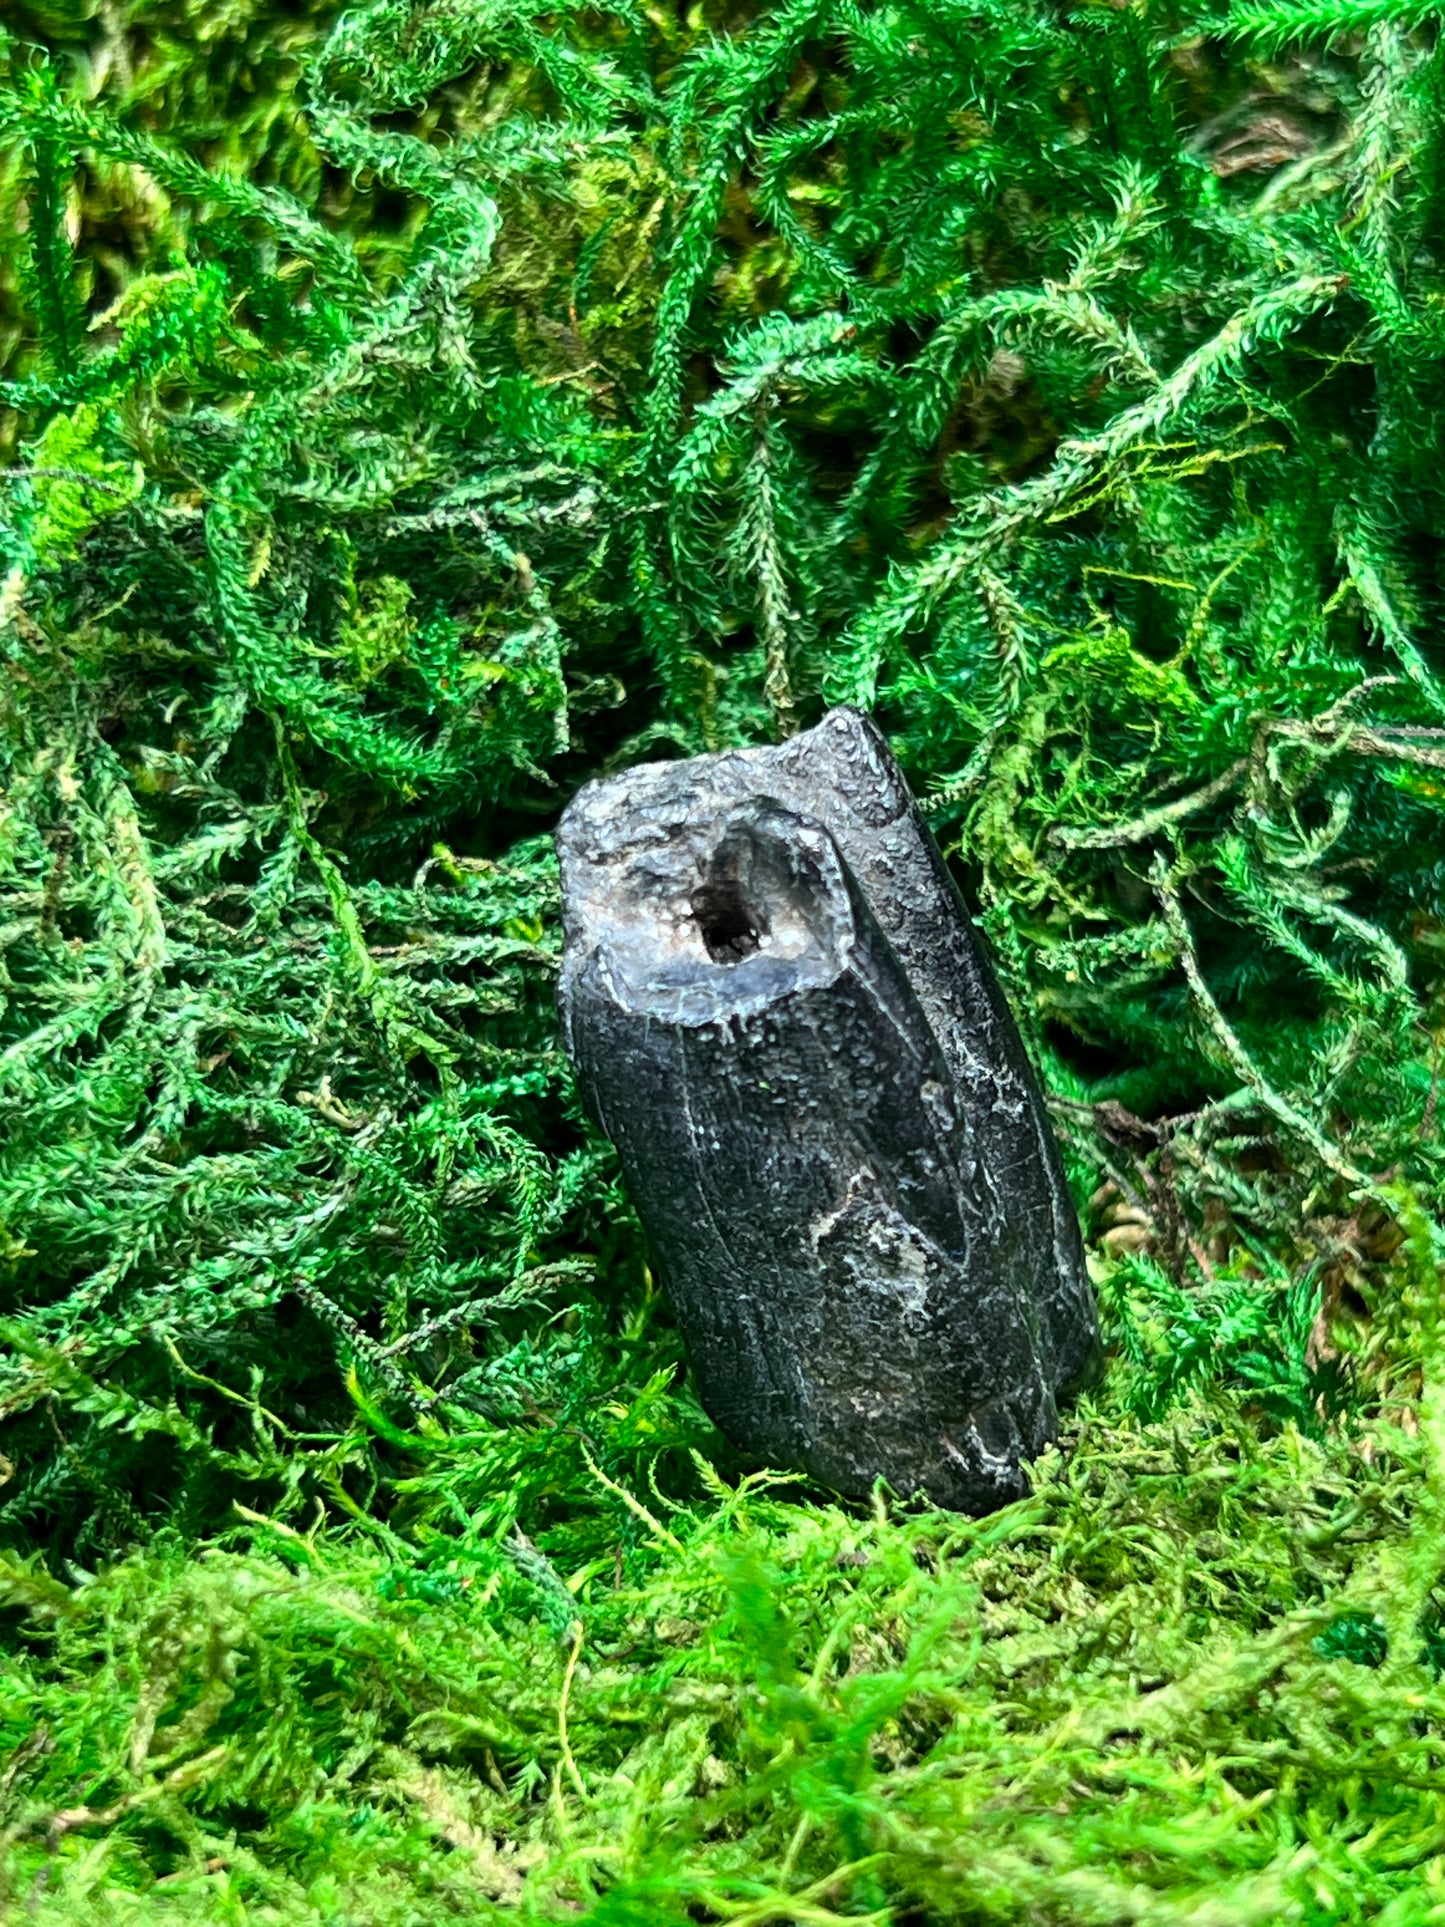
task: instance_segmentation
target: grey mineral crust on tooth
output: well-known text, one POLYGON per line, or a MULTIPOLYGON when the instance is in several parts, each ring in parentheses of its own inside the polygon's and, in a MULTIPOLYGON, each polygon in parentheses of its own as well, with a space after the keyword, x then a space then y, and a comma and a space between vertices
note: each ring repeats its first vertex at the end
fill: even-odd
POLYGON ((861 1497, 880 1475, 898 1492, 981 1513, 1024 1494, 1023 1464, 1056 1435, 1058 1401, 1094 1372, 1099 1342, 1079 1234, 1042 1103, 1011 1017, 956 892, 882 736, 858 711, 837 709, 811 731, 776 746, 637 768, 583 788, 558 827, 566 941, 559 996, 565 1039, 593 1114, 616 1144, 707 1411, 743 1451, 861 1497))

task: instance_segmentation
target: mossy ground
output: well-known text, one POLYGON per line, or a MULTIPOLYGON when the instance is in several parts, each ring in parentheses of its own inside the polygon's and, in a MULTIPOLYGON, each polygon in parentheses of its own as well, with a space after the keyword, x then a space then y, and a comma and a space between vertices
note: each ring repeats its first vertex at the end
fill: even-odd
POLYGON ((1237 0, 1232 10, 1000 0, 551 7, 519 1, 17 0, 0 24, 0 639, 0 1104, 0 1842, 0 1914, 17 1922, 425 1923, 514 1917, 609 1924, 1425 1922, 1445 1919, 1445 1339, 1439 1326, 1445 977, 1445 68, 1437 9, 1418 0, 1237 0), (888 731, 978 914, 1044 1078, 1089 1237, 1112 1361, 1023 1504, 976 1522, 878 1497, 862 1507, 738 1464, 698 1410, 610 1152, 580 1116, 551 1011, 558 933, 550 827, 576 784, 605 767, 783 735, 840 698, 866 703, 888 731))

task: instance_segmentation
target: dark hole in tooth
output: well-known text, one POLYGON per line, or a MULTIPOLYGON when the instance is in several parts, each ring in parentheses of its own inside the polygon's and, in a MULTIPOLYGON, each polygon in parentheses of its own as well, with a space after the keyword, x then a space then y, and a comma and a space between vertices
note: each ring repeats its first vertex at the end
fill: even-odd
POLYGON ((762 933, 757 920, 736 888, 713 886, 699 890, 693 897, 692 908, 706 949, 714 962, 725 965, 734 965, 759 949, 762 933))

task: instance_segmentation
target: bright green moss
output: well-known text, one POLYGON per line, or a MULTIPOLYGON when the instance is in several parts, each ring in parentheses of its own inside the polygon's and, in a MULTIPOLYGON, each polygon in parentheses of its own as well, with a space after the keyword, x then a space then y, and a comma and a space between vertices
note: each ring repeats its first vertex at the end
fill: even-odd
POLYGON ((1440 1272, 1445 525, 1445 106, 1436 9, 1395 0, 1204 11, 1012 1, 545 10, 512 0, 379 0, 362 7, 128 3, 14 8, 0 30, 0 440, 0 972, 0 1538, 7 1617, 0 1667, 0 1909, 18 1922, 411 1923, 513 1916, 606 1923, 1423 1923, 1444 1918, 1440 1272), (1047 1082, 1095 1257, 1114 1363, 1027 1503, 982 1524, 749 1479, 697 1412, 610 1153, 581 1119, 554 1029, 557 900, 548 829, 575 784, 603 767, 786 733, 842 698, 877 710, 971 893, 1047 1082))

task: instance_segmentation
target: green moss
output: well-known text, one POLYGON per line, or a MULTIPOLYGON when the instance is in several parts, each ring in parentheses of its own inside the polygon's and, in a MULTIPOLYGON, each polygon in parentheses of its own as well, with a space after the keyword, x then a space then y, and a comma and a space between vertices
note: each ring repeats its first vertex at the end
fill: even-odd
POLYGON ((388 0, 358 8, 132 3, 12 9, 0 34, 0 437, 0 752, 0 1533, 8 1614, 0 1671, 0 1909, 18 1921, 414 1922, 510 1915, 609 1922, 1423 1922, 1445 1916, 1439 1763, 1442 891, 1442 69, 1433 11, 1401 3, 1255 7, 841 4, 600 10, 388 0), (559 931, 549 828, 576 784, 605 767, 785 734, 842 697, 876 709, 971 894, 1045 1078, 1093 1253, 1114 1362, 1027 1503, 984 1523, 830 1497, 738 1466, 698 1410, 611 1153, 580 1116, 551 1010, 559 931))

